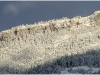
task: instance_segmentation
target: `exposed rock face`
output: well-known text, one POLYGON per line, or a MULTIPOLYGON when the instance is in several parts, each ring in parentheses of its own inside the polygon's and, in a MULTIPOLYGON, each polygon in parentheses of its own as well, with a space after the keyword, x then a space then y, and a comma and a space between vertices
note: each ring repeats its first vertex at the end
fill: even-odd
POLYGON ((40 64, 43 64, 48 61, 51 62, 53 60, 62 56, 74 54, 80 54, 85 52, 89 49, 94 48, 100 48, 100 24, 100 19, 99 15, 100 13, 98 11, 93 14, 89 16, 85 17, 78 16, 71 19, 65 18, 64 18, 57 20, 51 20, 47 22, 40 22, 36 24, 31 25, 19 26, 13 28, 8 30, 2 31, 0 34, 0 67, 8 65, 10 67, 14 67, 12 68, 20 70, 21 67, 23 69, 21 70, 27 69, 31 67, 35 67, 40 64))

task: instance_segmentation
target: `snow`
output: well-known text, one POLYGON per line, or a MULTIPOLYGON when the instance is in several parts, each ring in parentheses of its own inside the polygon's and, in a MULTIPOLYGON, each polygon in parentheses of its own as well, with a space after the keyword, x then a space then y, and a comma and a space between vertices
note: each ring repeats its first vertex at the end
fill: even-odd
POLYGON ((86 66, 79 66, 77 67, 73 67, 73 70, 79 69, 83 69, 88 70, 90 68, 86 66))
POLYGON ((92 73, 97 72, 100 70, 100 68, 92 68, 92 73))
MULTIPOLYGON (((72 70, 72 71, 82 69, 88 71, 88 72, 91 71, 91 73, 94 73, 99 71, 100 69, 100 68, 97 68, 85 66, 79 66, 77 67, 72 67, 72 70)), ((67 70, 70 70, 71 68, 66 68, 65 70, 61 71, 61 74, 74 74, 72 73, 71 73, 67 70)), ((78 73, 77 71, 76 73, 78 73)))
POLYGON ((100 11, 95 11, 94 14, 96 14, 100 13, 100 11))
MULTIPOLYGON (((86 17, 83 17, 71 19, 66 18, 62 19, 51 20, 44 22, 40 22, 28 25, 27 23, 24 27, 24 24, 23 24, 19 26, 14 27, 11 29, 10 29, 0 32, 0 39, 5 38, 2 34, 6 33, 5 35, 9 33, 11 33, 9 37, 11 38, 6 41, 0 42, 0 65, 1 65, 5 64, 2 62, 6 62, 4 63, 9 65, 8 66, 16 68, 20 66, 23 66, 21 67, 29 69, 32 64, 33 68, 35 66, 37 66, 37 64, 43 64, 48 61, 52 62, 52 60, 65 55, 71 56, 71 54, 82 54, 92 49, 96 51, 96 50, 100 49, 100 39, 98 38, 100 31, 100 26, 97 26, 97 25, 92 27, 92 25, 89 17, 92 17, 90 16, 86 17), (62 29, 57 31, 59 32, 52 32, 48 34, 49 33, 42 34, 36 33, 38 35, 33 35, 34 32, 35 34, 35 30, 33 29, 36 28, 37 30, 40 29, 42 33, 45 26, 48 26, 49 28, 50 23, 54 23, 55 27, 56 27, 59 29, 61 29, 58 27, 62 27, 60 28, 62 29), (65 28, 71 25, 70 20, 74 20, 76 22, 76 28, 75 26, 69 29, 65 28), (20 37, 18 34, 18 36, 14 34, 16 29, 21 29, 20 33, 19 34, 21 33, 20 37), (30 28, 32 32, 30 32, 30 35, 27 35, 29 30, 28 28, 30 28), (25 31, 25 32, 26 35, 23 34, 24 32, 25 31), (65 26, 65 27, 63 30, 62 28, 65 26), (31 58, 29 59, 27 61, 27 58, 31 58), (22 30, 22 29, 26 29, 23 31, 22 30), (79 23, 78 25, 77 23, 78 21, 79 23), (23 61, 24 59, 24 63, 23 61), (19 66, 17 66, 18 64, 19 66), (18 40, 19 39, 21 40, 18 40), (41 61, 42 60, 44 61, 41 61)), ((100 68, 91 68, 87 66, 79 66, 77 67, 67 68, 64 70, 60 72, 63 74, 67 74, 78 73, 78 70, 81 69, 86 70, 87 73, 92 72, 90 73, 98 72, 99 69, 100 71, 100 68)), ((93 17, 95 17, 94 15, 93 17)), ((95 25, 95 21, 94 24, 95 25)))

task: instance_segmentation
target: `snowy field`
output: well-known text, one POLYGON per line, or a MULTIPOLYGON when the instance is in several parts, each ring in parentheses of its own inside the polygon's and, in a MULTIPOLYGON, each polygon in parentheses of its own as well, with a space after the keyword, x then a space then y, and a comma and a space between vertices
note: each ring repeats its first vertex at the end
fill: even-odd
POLYGON ((65 70, 61 71, 61 74, 81 74, 83 73, 86 74, 84 73, 89 74, 98 73, 99 70, 100 72, 100 68, 96 68, 85 66, 77 66, 79 67, 66 68, 65 70))

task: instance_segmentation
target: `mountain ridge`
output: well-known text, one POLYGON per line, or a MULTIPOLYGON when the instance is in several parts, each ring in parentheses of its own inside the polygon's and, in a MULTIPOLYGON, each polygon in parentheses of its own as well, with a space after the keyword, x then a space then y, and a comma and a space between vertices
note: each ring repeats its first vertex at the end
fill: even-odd
POLYGON ((30 25, 26 24, 26 25, 23 24, 19 26, 13 27, 12 28, 1 32, 0 35, 0 40, 3 41, 1 40, 6 40, 8 38, 14 38, 14 36, 23 36, 24 34, 27 35, 31 33, 35 34, 36 33, 42 32, 43 33, 48 32, 57 31, 61 29, 69 29, 74 26, 78 26, 82 24, 85 25, 91 25, 91 26, 96 24, 98 22, 96 18, 97 16, 100 12, 100 11, 95 11, 97 12, 93 12, 95 13, 87 17, 85 17, 77 16, 71 19, 70 19, 66 17, 61 19, 56 20, 52 19, 54 20, 50 20, 45 22, 40 21, 42 22, 35 23, 30 25))

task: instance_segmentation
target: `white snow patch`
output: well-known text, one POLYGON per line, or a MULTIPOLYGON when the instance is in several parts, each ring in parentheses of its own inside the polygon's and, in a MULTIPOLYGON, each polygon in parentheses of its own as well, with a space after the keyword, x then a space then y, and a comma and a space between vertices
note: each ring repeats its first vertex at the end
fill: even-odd
MULTIPOLYGON (((100 68, 96 68, 85 66, 79 66, 77 67, 72 67, 72 70, 72 71, 81 69, 89 71, 90 69, 92 74, 93 73, 94 73, 99 71, 100 69, 100 68)), ((71 73, 67 70, 70 70, 71 68, 66 68, 65 70, 61 71, 61 74, 74 74, 72 73, 71 73)), ((78 73, 77 71, 76 73, 78 73)))

